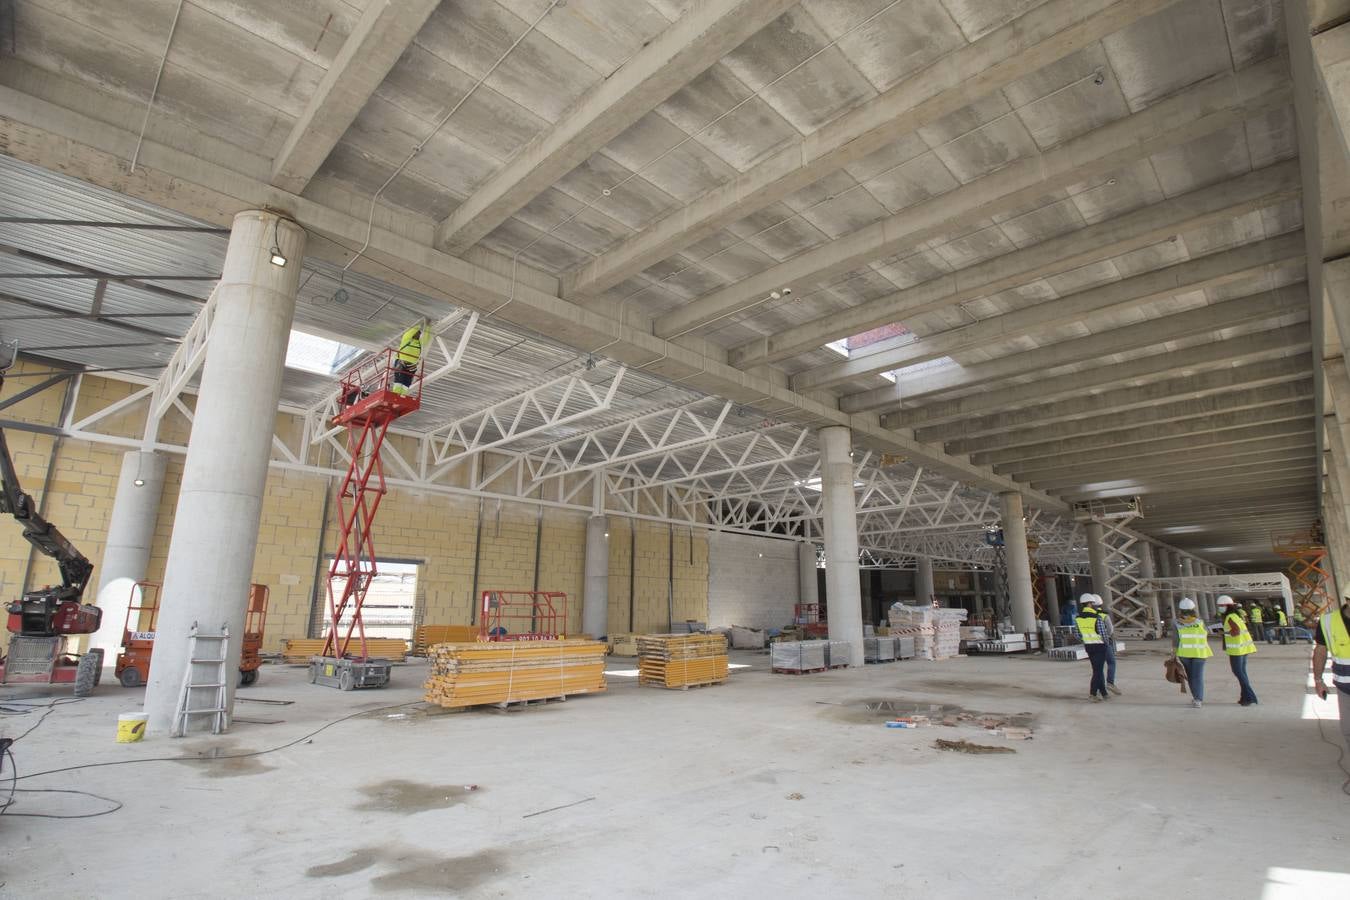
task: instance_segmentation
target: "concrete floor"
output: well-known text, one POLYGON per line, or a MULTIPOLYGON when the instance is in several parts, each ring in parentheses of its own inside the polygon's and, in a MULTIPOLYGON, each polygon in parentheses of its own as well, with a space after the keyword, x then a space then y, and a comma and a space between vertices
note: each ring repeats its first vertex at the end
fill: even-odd
MULTIPOLYGON (((285 719, 280 725, 240 724, 225 738, 114 744, 115 714, 136 709, 141 695, 107 683, 87 702, 62 706, 15 748, 20 774, 88 762, 196 754, 214 746, 236 753, 281 745, 355 709, 370 711, 286 750, 241 760, 160 762, 89 769, 22 781, 20 787, 80 788, 124 802, 113 815, 73 822, 0 816, 0 895, 20 897, 197 897, 378 895, 496 897, 811 897, 1266 898, 1350 897, 1350 798, 1341 794, 1335 749, 1320 741, 1305 695, 1307 646, 1261 648, 1252 671, 1261 706, 1241 709, 1223 658, 1210 665, 1210 706, 1194 711, 1161 676, 1161 655, 1145 643, 1121 660, 1122 697, 1105 706, 1086 703, 1087 666, 1032 658, 978 658, 894 664, 801 677, 772 675, 763 655, 741 654, 729 685, 681 693, 638 687, 633 677, 613 675, 610 693, 510 713, 374 708, 418 700, 422 665, 396 669, 396 685, 381 692, 344 694, 307 685, 301 669, 268 667, 251 696, 296 700, 287 707, 240 703, 240 716, 285 719), (969 727, 891 730, 864 703, 879 699, 1033 716, 1035 740, 1013 743, 969 727), (938 736, 1015 747, 1016 754, 971 756, 932 749, 938 736)), ((11 812, 93 810, 88 798, 22 794, 11 812)), ((0 718, 0 734, 16 734, 34 718, 0 718)), ((3 688, 0 698, 33 693, 3 688)))

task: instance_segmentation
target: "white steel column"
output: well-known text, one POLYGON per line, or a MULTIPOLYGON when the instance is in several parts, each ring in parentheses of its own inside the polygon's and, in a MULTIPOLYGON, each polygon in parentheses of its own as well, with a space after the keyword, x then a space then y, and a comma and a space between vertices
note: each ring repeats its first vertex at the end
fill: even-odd
POLYGON ((798 542, 799 598, 799 604, 819 604, 819 590, 817 570, 817 552, 815 544, 809 541, 798 542))
POLYGON ((1002 526, 1011 606, 1011 615, 1014 628, 1021 632, 1036 632, 1036 618, 1030 568, 1022 496, 1016 492, 1005 492, 1000 494, 1002 526))
POLYGON ((608 517, 596 514, 588 519, 586 534, 585 555, 585 580, 582 613, 582 631, 596 639, 608 633, 608 584, 609 574, 608 517))
POLYGON ((842 426, 831 426, 819 430, 824 544, 826 560, 826 596, 829 639, 850 642, 852 665, 862 668, 864 656, 860 582, 859 575, 856 501, 854 489, 854 467, 851 455, 851 430, 842 426))
MULTIPOLYGON (((249 210, 236 214, 216 295, 216 305, 175 516, 145 707, 151 734, 168 734, 187 669, 190 631, 195 622, 204 633, 216 634, 227 625, 231 637, 226 666, 227 716, 231 715, 244 619, 286 353, 306 235, 298 225, 271 212, 249 210), (278 250, 284 266, 271 261, 278 250)), ((197 716, 196 726, 205 727, 211 717, 197 716)), ((201 707, 210 691, 203 690, 195 703, 201 707)))
POLYGON ((112 664, 121 645, 122 631, 134 584, 145 579, 156 526, 158 510, 163 488, 166 458, 159 453, 134 450, 124 454, 109 523, 107 541, 100 566, 96 604, 104 611, 100 629, 90 637, 90 647, 103 648, 105 664, 112 664))
MULTIPOLYGON (((1155 577, 1155 547, 1147 541, 1142 541, 1138 544, 1140 564, 1140 579, 1146 581, 1155 577)), ((1143 587, 1140 593, 1140 598, 1146 605, 1148 610, 1149 624, 1156 635, 1159 622, 1159 603, 1158 592, 1151 587, 1143 587)))
POLYGON ((1085 529, 1089 558, 1092 583, 1092 592, 1101 596, 1105 607, 1109 609, 1113 600, 1109 586, 1110 574, 1107 564, 1103 525, 1096 521, 1090 521, 1085 524, 1085 529))
POLYGON ((935 594, 933 567, 931 558, 925 557, 916 557, 916 576, 915 587, 916 605, 926 605, 933 601, 935 594))

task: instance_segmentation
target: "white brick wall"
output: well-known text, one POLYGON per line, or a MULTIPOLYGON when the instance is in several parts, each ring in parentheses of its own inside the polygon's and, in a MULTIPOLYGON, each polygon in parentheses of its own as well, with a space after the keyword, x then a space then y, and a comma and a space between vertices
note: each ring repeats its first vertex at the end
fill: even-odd
POLYGON ((779 627, 791 624, 794 605, 798 602, 797 541, 713 533, 709 537, 710 550, 709 571, 709 626, 739 625, 758 628, 779 627))

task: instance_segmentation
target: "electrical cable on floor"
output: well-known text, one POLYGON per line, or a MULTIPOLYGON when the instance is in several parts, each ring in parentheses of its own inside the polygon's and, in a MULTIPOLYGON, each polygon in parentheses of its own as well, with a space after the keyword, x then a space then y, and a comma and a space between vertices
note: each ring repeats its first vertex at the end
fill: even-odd
POLYGON ((6 748, 5 753, 9 760, 12 773, 10 794, 0 808, 0 815, 8 815, 14 817, 26 817, 56 819, 81 819, 98 817, 110 814, 124 807, 120 801, 85 791, 70 789, 17 789, 17 769, 12 751, 6 748), (113 805, 107 809, 91 813, 68 814, 9 812, 10 807, 14 805, 16 793, 41 794, 70 794, 93 798, 113 805))
POLYGON ((53 700, 48 703, 29 706, 17 706, 24 701, 6 701, 0 704, 0 714, 11 716, 31 714, 36 709, 46 709, 34 724, 12 741, 17 742, 35 731, 57 707, 73 703, 83 702, 84 698, 66 698, 53 700))

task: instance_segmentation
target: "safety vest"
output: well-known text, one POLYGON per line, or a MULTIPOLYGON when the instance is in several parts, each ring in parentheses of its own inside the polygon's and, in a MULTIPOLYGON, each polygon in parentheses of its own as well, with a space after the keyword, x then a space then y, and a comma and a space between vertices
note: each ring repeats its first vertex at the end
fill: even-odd
POLYGON ((1248 613, 1246 609, 1239 607, 1236 612, 1241 617, 1244 622, 1248 620, 1248 613))
POLYGON ((1203 659, 1211 656, 1212 652, 1208 644, 1206 626, 1201 620, 1197 619, 1189 624, 1177 622, 1177 632, 1179 639, 1177 650, 1177 657, 1203 659))
POLYGON ((1262 609, 1258 607, 1252 609, 1251 614, 1250 612, 1251 621, 1258 624, 1263 623, 1264 614, 1262 609))
POLYGON ((1332 662, 1332 681, 1340 691, 1350 694, 1350 630, 1347 630, 1344 615, 1338 610, 1333 610, 1320 617, 1321 628, 1332 662))
POLYGON ((404 330, 397 351, 397 357, 399 361, 410 365, 416 365, 420 359, 422 348, 422 326, 418 324, 404 330))
POLYGON ((1279 609, 1277 612, 1277 622, 1279 626, 1286 627, 1288 623, 1287 615, 1283 609, 1279 609))
POLYGON ((1098 617, 1094 615, 1080 615, 1075 620, 1084 645, 1099 644, 1103 643, 1103 637, 1097 630, 1098 617))
POLYGON ((1241 656, 1256 652, 1256 647, 1246 625, 1236 613, 1231 613, 1224 619, 1224 650, 1230 656, 1241 656), (1229 633, 1229 629, 1234 622, 1237 626, 1239 633, 1235 636, 1229 633))

